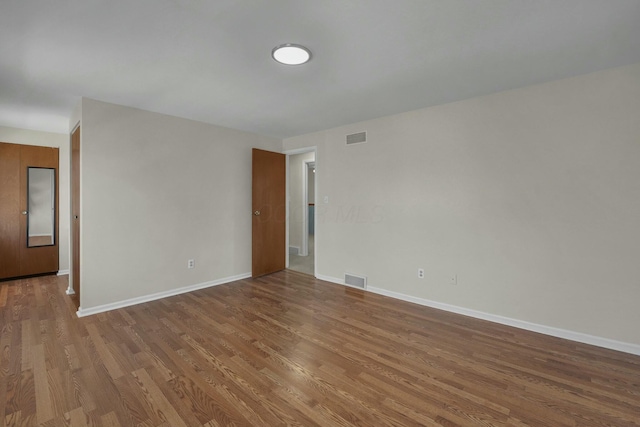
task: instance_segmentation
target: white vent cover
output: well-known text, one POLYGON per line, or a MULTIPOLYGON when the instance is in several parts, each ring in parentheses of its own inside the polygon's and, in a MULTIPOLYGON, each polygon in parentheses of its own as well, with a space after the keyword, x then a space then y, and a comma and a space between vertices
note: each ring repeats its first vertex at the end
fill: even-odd
POLYGON ((348 145, 362 143, 366 142, 366 132, 361 132, 352 134, 346 136, 346 144, 348 145))
POLYGON ((345 284, 351 286, 363 289, 367 288, 366 287, 366 277, 345 273, 345 284))

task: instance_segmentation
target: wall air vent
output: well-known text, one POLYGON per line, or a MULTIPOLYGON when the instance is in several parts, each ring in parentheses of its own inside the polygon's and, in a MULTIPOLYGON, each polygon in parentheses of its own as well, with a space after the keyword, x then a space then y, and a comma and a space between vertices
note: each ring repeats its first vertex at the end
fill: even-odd
POLYGON ((345 284, 351 286, 363 289, 367 288, 366 287, 366 277, 354 275, 346 273, 345 274, 345 284))
POLYGON ((346 143, 347 145, 363 143, 366 142, 366 132, 360 132, 358 133, 350 134, 346 136, 346 143))

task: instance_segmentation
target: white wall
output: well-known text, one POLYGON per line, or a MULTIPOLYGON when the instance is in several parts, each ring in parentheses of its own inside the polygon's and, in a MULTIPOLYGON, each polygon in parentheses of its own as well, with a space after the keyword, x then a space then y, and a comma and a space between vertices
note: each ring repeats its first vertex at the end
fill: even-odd
POLYGON ((303 246, 303 236, 304 232, 303 227, 304 207, 303 192, 304 179, 303 172, 306 167, 305 162, 309 162, 315 159, 315 152, 306 152, 308 153, 297 154, 289 156, 288 180, 289 186, 289 248, 294 247, 301 250, 303 246))
POLYGON ((81 107, 82 128, 81 155, 82 167, 81 311, 86 311, 105 305, 250 273, 251 267, 251 147, 280 151, 281 141, 252 134, 188 120, 96 101, 84 98, 81 107), (187 269, 187 259, 195 259, 195 269, 187 269))
POLYGON ((69 220, 70 216, 69 203, 69 136, 65 134, 52 133, 7 127, 0 126, 0 141, 5 142, 26 145, 30 145, 50 147, 55 147, 59 148, 59 168, 58 172, 59 206, 59 271, 62 273, 68 273, 69 267, 69 220))
POLYGON ((341 280, 345 272, 368 276, 368 285, 412 297, 631 344, 640 345, 640 225, 640 64, 629 66, 364 122, 285 140, 282 147, 287 150, 316 145, 320 177, 318 191, 316 243, 318 275, 341 280), (345 134, 367 130, 368 143, 345 147, 345 134), (426 269, 426 279, 417 279, 417 268, 426 269), (457 286, 449 283, 457 275, 457 286), (328 195, 330 204, 321 203, 328 195))

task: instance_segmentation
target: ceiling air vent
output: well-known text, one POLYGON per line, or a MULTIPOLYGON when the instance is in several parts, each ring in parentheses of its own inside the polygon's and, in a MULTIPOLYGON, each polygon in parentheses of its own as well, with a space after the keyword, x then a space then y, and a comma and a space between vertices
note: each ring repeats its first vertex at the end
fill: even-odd
POLYGON ((363 289, 367 288, 366 287, 366 277, 345 273, 345 284, 351 286, 363 289))
POLYGON ((352 134, 346 136, 346 144, 348 145, 362 143, 366 142, 366 132, 361 132, 352 134))

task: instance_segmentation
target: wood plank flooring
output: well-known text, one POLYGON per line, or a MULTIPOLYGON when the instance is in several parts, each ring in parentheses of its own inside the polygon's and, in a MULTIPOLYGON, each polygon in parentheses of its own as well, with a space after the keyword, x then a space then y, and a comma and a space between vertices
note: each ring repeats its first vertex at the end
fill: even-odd
POLYGON ((452 314, 317 280, 290 270, 262 278, 245 280, 80 319, 76 318, 74 304, 65 293, 67 277, 48 276, 0 283, 0 426, 288 426, 640 426, 640 357, 558 339, 452 314))

